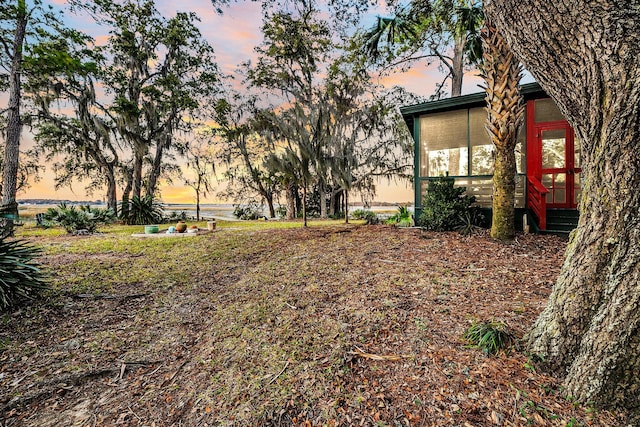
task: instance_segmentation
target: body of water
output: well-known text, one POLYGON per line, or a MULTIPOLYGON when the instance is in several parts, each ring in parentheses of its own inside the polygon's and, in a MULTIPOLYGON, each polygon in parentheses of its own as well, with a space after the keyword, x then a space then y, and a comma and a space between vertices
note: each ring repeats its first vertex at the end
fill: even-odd
MULTIPOLYGON (((231 204, 202 204, 200 207, 200 214, 201 218, 205 219, 238 220, 233 214, 234 206, 231 204)), ((56 207, 58 203, 19 203, 19 211, 22 218, 32 218, 38 213, 44 212, 51 207, 56 207)), ((163 205, 166 216, 173 212, 181 213, 185 212, 188 217, 196 217, 196 208, 195 204, 179 204, 169 203, 163 205)), ((393 206, 374 206, 367 208, 380 215, 391 215, 397 212, 397 207, 393 206)), ((94 202, 66 202, 68 206, 73 205, 79 206, 88 204, 93 207, 97 207, 104 208, 106 204, 94 202)), ((360 206, 351 206, 350 212, 356 209, 364 209, 360 206)), ((263 211, 264 216, 268 214, 266 206, 263 211)), ((413 211, 412 207, 408 208, 413 211)))

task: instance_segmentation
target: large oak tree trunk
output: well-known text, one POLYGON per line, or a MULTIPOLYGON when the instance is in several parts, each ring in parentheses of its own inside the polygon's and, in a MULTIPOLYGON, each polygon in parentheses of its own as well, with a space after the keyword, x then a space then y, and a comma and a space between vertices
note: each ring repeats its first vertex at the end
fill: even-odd
POLYGON ((485 25, 482 30, 483 52, 482 74, 485 83, 487 118, 485 125, 495 149, 495 156, 493 182, 492 221, 491 236, 502 241, 511 241, 515 236, 514 216, 516 163, 515 153, 518 131, 523 121, 525 109, 523 100, 519 90, 522 68, 503 38, 489 20, 485 20, 485 25))
POLYGON ((584 402, 592 400, 602 405, 639 409, 640 373, 640 176, 640 53, 639 35, 640 13, 635 3, 623 0, 582 1, 576 0, 485 0, 485 11, 529 70, 558 105, 573 127, 582 145, 582 191, 579 226, 571 237, 564 264, 547 306, 528 335, 528 345, 532 352, 543 356, 549 368, 565 374, 566 393, 584 402))

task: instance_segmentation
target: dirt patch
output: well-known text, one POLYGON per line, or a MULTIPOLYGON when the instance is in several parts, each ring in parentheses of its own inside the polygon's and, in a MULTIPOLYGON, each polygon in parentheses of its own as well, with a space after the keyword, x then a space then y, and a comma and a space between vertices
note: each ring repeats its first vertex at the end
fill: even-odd
POLYGON ((0 404, 6 425, 25 426, 83 425, 180 426, 291 426, 554 425, 623 425, 623 416, 576 405, 562 396, 559 380, 537 372, 533 363, 517 347, 492 358, 470 347, 460 337, 473 320, 503 320, 520 338, 543 308, 562 261, 565 242, 553 236, 521 236, 511 245, 497 243, 484 234, 465 238, 455 233, 434 233, 377 226, 228 232, 191 239, 145 239, 144 247, 130 249, 126 244, 110 248, 96 237, 96 248, 80 255, 55 249, 56 244, 75 245, 72 239, 45 241, 50 251, 42 260, 52 274, 56 290, 30 307, 4 315, 0 331, 0 404))

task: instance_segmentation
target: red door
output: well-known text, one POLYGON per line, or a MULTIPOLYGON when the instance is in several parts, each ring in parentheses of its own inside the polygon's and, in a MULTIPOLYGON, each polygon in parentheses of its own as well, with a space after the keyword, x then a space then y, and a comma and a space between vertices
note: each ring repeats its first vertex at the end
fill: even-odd
POLYGON ((539 180, 549 190, 546 201, 548 208, 566 208, 571 209, 576 208, 580 195, 581 154, 579 144, 574 144, 574 134, 572 128, 565 122, 556 122, 552 123, 542 123, 535 126, 536 143, 541 163, 539 180))

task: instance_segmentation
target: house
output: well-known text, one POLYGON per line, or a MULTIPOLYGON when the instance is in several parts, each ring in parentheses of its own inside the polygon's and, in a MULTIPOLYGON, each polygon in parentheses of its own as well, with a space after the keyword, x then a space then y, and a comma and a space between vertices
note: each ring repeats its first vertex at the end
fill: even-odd
MULTIPOLYGON (((537 83, 522 85, 521 90, 526 103, 526 119, 518 137, 516 152, 517 171, 516 182, 516 224, 522 228, 524 221, 534 230, 567 233, 577 225, 578 212, 577 207, 581 191, 580 181, 581 161, 580 144, 575 143, 573 130, 554 103, 537 83)), ((419 214, 429 180, 446 175, 454 178, 457 186, 466 186, 468 194, 475 195, 478 205, 490 211, 492 199, 493 145, 484 127, 486 117, 484 93, 478 93, 403 107, 401 112, 415 142, 415 212, 419 214)))

